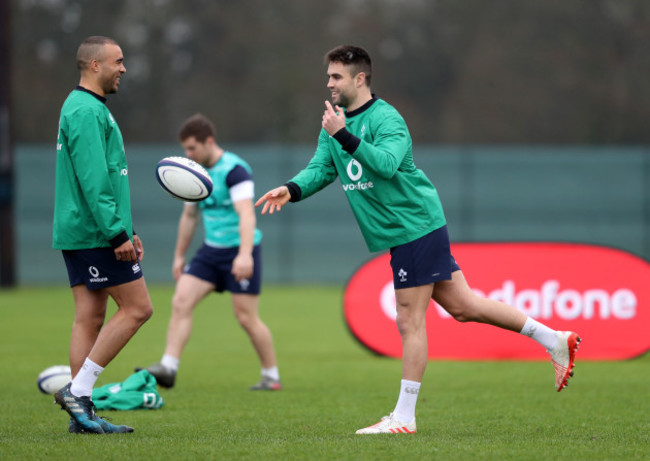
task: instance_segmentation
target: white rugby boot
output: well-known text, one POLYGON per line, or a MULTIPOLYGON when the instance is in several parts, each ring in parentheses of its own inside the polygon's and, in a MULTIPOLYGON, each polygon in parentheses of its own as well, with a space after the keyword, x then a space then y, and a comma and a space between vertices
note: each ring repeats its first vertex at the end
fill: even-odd
POLYGON ((411 434, 417 432, 416 425, 416 420, 415 418, 410 422, 406 424, 399 420, 397 418, 392 412, 390 415, 382 417, 382 419, 377 423, 371 426, 357 430, 355 434, 371 434, 394 433, 411 434))
POLYGON ((556 331, 557 343, 554 349, 549 351, 551 356, 552 363, 555 370, 555 387, 558 393, 568 385, 568 381, 573 375, 575 355, 579 347, 581 340, 577 333, 568 331, 556 331))

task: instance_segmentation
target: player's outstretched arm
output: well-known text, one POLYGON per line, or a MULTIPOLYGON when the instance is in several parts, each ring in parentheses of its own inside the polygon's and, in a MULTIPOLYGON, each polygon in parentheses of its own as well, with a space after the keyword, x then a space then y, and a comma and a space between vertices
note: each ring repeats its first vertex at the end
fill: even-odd
POLYGON ((287 187, 285 186, 281 186, 271 190, 258 199, 254 206, 257 207, 264 203, 264 206, 261 213, 263 216, 268 211, 270 215, 276 211, 280 211, 283 206, 290 201, 291 196, 287 187))

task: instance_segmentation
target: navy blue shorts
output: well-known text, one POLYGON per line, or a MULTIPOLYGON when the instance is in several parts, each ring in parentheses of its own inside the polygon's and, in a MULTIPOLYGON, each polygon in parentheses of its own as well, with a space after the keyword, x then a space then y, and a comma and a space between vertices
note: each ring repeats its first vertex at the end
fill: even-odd
POLYGON ((190 274, 215 285, 215 291, 220 293, 226 291, 238 294, 259 294, 261 290, 261 276, 262 270, 260 246, 256 245, 253 250, 254 270, 252 278, 237 282, 231 272, 232 268, 232 263, 239 251, 238 247, 228 248, 216 248, 203 244, 189 264, 185 267, 185 273, 190 274))
POLYGON ((143 274, 140 264, 127 261, 117 261, 113 248, 97 248, 93 249, 71 250, 62 250, 63 257, 65 262, 71 287, 84 283, 89 290, 99 289, 127 283, 141 278, 143 274))
POLYGON ((394 288, 399 289, 420 286, 434 283, 445 280, 450 280, 453 271, 461 270, 450 252, 450 244, 446 225, 424 236, 411 242, 390 249, 391 258, 390 262, 393 274, 394 288))

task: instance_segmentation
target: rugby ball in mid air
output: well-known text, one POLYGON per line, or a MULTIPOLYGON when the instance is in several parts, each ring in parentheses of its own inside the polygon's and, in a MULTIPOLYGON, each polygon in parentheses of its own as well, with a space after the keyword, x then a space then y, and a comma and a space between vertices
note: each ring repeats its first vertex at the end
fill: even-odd
POLYGON ((163 189, 173 197, 180 200, 192 202, 197 202, 205 199, 209 196, 213 189, 213 183, 206 169, 199 164, 188 158, 177 156, 173 156, 164 158, 157 163, 156 170, 156 178, 163 189))
POLYGON ((70 367, 65 365, 58 365, 47 368, 38 375, 37 382, 38 389, 43 393, 48 394, 53 394, 66 385, 72 380, 70 367))

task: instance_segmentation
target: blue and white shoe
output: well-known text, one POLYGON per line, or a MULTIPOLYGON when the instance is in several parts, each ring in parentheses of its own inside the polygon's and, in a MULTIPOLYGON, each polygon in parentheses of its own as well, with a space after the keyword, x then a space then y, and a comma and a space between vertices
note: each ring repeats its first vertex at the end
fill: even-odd
MULTIPOLYGON (((111 423, 103 418, 97 415, 95 415, 94 421, 98 423, 102 428, 105 434, 120 433, 129 433, 135 431, 132 427, 125 425, 115 425, 111 423)), ((87 433, 76 421, 75 419, 71 417, 69 425, 69 433, 87 433)))
POLYGON ((75 397, 70 391, 71 383, 70 383, 55 393, 55 402, 68 412, 72 419, 74 419, 79 427, 86 433, 103 434, 104 432, 102 425, 95 420, 94 405, 90 397, 75 397))

